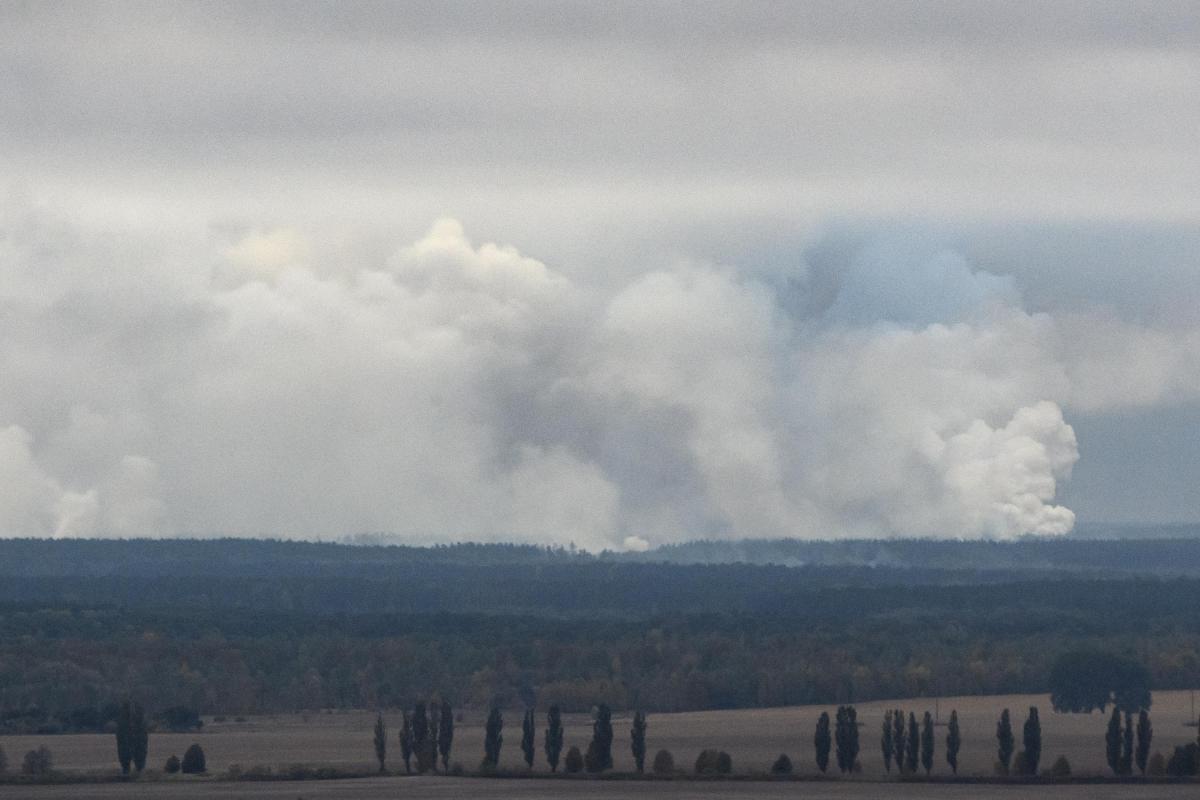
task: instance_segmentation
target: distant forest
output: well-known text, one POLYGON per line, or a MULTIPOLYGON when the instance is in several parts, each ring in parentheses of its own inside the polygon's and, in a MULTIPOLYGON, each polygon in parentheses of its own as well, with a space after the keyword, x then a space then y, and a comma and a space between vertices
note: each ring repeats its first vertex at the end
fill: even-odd
POLYGON ((587 554, 526 546, 468 545, 420 548, 244 540, 78 541, 0 540, 0 731, 101 728, 118 700, 131 695, 152 711, 183 707, 209 714, 255 713, 332 707, 391 708, 436 694, 461 707, 549 705, 584 711, 596 703, 654 711, 856 702, 885 697, 1045 691, 1053 660, 1074 647, 1100 648, 1134 657, 1149 669, 1154 689, 1200 685, 1200 539, 1132 540, 1027 540, 1009 543, 908 541, 696 543, 646 554, 587 554), (753 563, 713 563, 721 552, 753 563))

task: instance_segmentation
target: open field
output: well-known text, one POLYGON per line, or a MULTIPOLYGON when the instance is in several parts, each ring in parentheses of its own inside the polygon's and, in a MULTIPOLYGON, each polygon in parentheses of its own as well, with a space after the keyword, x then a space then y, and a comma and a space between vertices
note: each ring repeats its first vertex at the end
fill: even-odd
MULTIPOLYGON (((231 766, 302 764, 360 770, 372 770, 372 714, 365 711, 253 717, 244 723, 207 721, 202 732, 194 734, 156 734, 151 737, 150 768, 157 770, 168 755, 181 754, 193 740, 202 743, 211 773, 223 773, 231 766)), ((671 750, 679 767, 689 768, 701 749, 713 747, 730 751, 736 773, 763 773, 781 751, 790 755, 799 774, 814 774, 812 735, 819 712, 833 707, 799 707, 651 715, 648 734, 649 761, 660 747, 671 750)), ((996 720, 1002 708, 1010 707, 1019 748, 1021 726, 1029 705, 1038 705, 1043 716, 1043 766, 1066 754, 1076 775, 1105 775, 1104 750, 1105 717, 1101 715, 1063 715, 1051 713, 1047 695, 1009 696, 944 698, 939 701, 941 720, 948 718, 951 708, 958 710, 964 741, 960 757, 960 775, 991 775, 994 760, 996 720)), ((56 767, 67 770, 116 770, 114 737, 108 735, 0 736, 0 742, 15 767, 24 752, 43 743, 53 751, 56 767)), ((1173 746, 1195 740, 1196 727, 1184 727, 1190 712, 1189 692, 1158 692, 1153 696, 1154 749, 1169 755, 1173 746)), ((897 707, 921 713, 934 704, 923 699, 858 704, 863 779, 883 776, 878 740, 884 709, 897 707)), ((452 760, 470 770, 476 768, 482 753, 482 714, 468 712, 457 726, 452 760)), ((502 767, 521 769, 519 712, 506 713, 502 767)), ((631 770, 628 716, 614 716, 616 770, 631 770)), ((585 748, 591 733, 586 715, 567 715, 566 746, 585 748)), ((389 714, 389 767, 401 770, 396 735, 399 714, 389 714)), ((935 774, 948 773, 943 754, 945 727, 938 728, 935 774)), ((545 771, 539 729, 537 770, 545 771)))

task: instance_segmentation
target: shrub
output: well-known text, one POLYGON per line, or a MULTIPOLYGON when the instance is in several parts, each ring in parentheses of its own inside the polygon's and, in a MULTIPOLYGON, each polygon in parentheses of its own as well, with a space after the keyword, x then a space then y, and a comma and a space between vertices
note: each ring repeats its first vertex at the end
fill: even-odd
POLYGON ((53 771, 53 760, 51 751, 44 745, 26 753, 22 764, 22 772, 27 775, 34 776, 41 776, 53 771))
POLYGON ((206 760, 204 752, 199 744, 193 743, 186 751, 181 763, 181 772, 185 774, 200 774, 206 772, 206 760))
POLYGON ((1011 768, 1012 774, 1020 776, 1031 775, 1031 767, 1026 751, 1022 750, 1016 753, 1011 768))
POLYGON ((572 774, 578 773, 582 771, 584 767, 584 761, 582 753, 577 746, 572 746, 568 751, 564 761, 564 767, 566 772, 572 774))
POLYGON ((1059 779, 1071 776, 1071 768, 1068 759, 1064 756, 1060 756, 1056 759, 1046 772, 1049 777, 1059 779))
POLYGON ((450 774, 457 777, 465 775, 465 771, 461 763, 462 762, 454 762, 450 768, 450 774))
POLYGON ((655 756, 652 767, 653 772, 658 775, 672 775, 675 771, 675 765, 673 756, 670 751, 664 749, 660 749, 655 756))
POLYGON ((1159 777, 1166 775, 1166 760, 1161 752, 1156 751, 1149 760, 1147 770, 1147 775, 1159 777))
POLYGON ((695 772, 700 775, 729 774, 732 770, 732 760, 727 752, 708 749, 701 752, 695 763, 695 772))
POLYGON ((179 758, 175 755, 171 755, 166 760, 164 767, 164 771, 168 774, 174 774, 180 772, 181 764, 179 758))
POLYGON ((780 754, 770 768, 770 772, 775 775, 790 775, 793 771, 793 766, 789 757, 785 754, 780 754))
POLYGON ((1166 770, 1169 775, 1178 777, 1193 776, 1197 774, 1197 765, 1200 760, 1200 749, 1195 742, 1182 747, 1176 747, 1166 766, 1166 770))

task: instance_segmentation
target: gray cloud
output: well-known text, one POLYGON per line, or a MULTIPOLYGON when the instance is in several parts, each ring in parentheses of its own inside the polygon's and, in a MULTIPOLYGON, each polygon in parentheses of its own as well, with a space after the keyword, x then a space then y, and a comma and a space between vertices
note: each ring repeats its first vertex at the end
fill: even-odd
MULTIPOLYGON (((1075 463, 1074 416, 1104 445, 1105 421, 1197 404, 1200 213, 1200 16, 1191 4, 624 4, 55 4, 9 3, 0 10, 0 172, 9 181, 0 212, 0 468, 13 491, 0 510, 3 531, 60 534, 172 531, 332 535, 380 528, 415 540, 513 538, 615 546, 701 535, 862 534, 999 535, 1068 529, 1073 514, 1054 499, 1075 463)), ((1075 486, 1069 496, 1082 515, 1093 496, 1075 486)))

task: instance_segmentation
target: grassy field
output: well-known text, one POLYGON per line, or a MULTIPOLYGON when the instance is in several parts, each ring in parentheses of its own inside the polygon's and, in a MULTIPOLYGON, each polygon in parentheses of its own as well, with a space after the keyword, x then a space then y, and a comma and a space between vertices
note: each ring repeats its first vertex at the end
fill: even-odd
MULTIPOLYGON (((181 755, 193 740, 203 745, 211 773, 221 773, 233 766, 302 764, 360 770, 372 770, 372 714, 363 712, 253 717, 244 723, 207 721, 202 732, 194 734, 155 734, 151 738, 149 767, 157 771, 169 754, 181 755)), ((689 769, 699 751, 713 746, 732 753, 735 773, 765 772, 778 753, 788 753, 800 773, 816 773, 811 737, 820 711, 834 708, 813 706, 785 708, 652 715, 649 719, 648 743, 651 759, 658 748, 670 749, 678 766, 689 769)), ((1043 732, 1043 766, 1063 754, 1068 757, 1075 775, 1105 774, 1104 741, 1106 718, 1100 715, 1062 715, 1051 713, 1047 696, 941 698, 939 715, 944 723, 951 709, 958 709, 964 741, 960 757, 960 775, 991 775, 995 756, 995 724, 1001 708, 1010 707, 1019 748, 1021 727, 1030 704, 1040 706, 1043 732)), ((43 743, 51 749, 58 769, 99 771, 116 770, 114 737, 108 735, 0 736, 12 769, 17 767, 24 752, 43 743)), ((1184 727, 1190 712, 1189 692, 1159 692, 1153 697, 1154 749, 1169 755, 1175 745, 1196 740, 1196 727, 1184 727)), ((883 772, 879 749, 879 733, 884 709, 897 707, 922 713, 932 701, 900 700, 859 705, 862 779, 878 778, 883 772)), ((468 713, 457 726, 452 760, 472 771, 482 756, 482 714, 468 713)), ((507 713, 501 766, 522 769, 520 748, 520 713, 507 713)), ((633 769, 629 748, 629 717, 614 717, 616 770, 633 769)), ((586 747, 591 725, 586 715, 567 715, 566 745, 586 747)), ((396 738, 398 715, 389 716, 389 768, 402 770, 396 738)), ((205 795, 269 797, 268 789, 240 784, 234 794, 221 794, 215 786, 208 786, 205 795)), ((938 727, 934 774, 948 774, 943 752, 945 727, 938 727)), ((314 783, 294 784, 290 796, 322 796, 314 783)), ((537 771, 546 771, 539 729, 537 771)), ((652 794, 671 798, 670 789, 654 786, 652 794)), ((498 785, 496 781, 468 781, 463 786, 498 785)), ((534 785, 526 794, 510 795, 536 797, 542 789, 534 785)), ((585 789, 607 797, 608 787, 585 789)), ((545 785, 552 793, 558 782, 545 785)))

